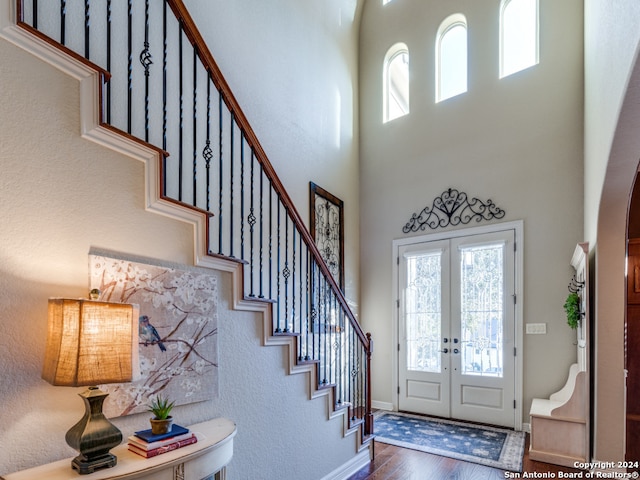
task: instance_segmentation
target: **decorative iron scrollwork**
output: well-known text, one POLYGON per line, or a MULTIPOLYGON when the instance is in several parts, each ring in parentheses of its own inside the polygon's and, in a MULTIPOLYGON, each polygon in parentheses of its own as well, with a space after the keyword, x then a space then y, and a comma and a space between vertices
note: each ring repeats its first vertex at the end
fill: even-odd
POLYGON ((331 194, 314 183, 310 181, 310 195, 311 205, 310 232, 316 242, 319 251, 327 266, 339 285, 343 287, 344 281, 343 230, 343 201, 331 194))
POLYGON ((404 233, 416 232, 420 230, 425 230, 426 226, 434 229, 451 225, 467 224, 474 220, 478 222, 483 220, 500 219, 504 217, 505 211, 499 207, 489 198, 485 203, 474 197, 469 202, 467 194, 449 187, 440 197, 435 198, 431 206, 427 206, 418 214, 414 213, 410 219, 403 228, 404 233))
POLYGON ((146 40, 144 43, 144 49, 141 51, 139 59, 144 69, 145 76, 149 76, 149 69, 151 64, 153 64, 152 57, 149 48, 149 44, 146 40))

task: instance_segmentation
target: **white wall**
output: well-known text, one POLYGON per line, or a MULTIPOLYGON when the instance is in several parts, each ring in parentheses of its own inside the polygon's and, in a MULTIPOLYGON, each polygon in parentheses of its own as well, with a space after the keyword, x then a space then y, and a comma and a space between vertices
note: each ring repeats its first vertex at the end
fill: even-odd
POLYGON ((640 4, 632 0, 623 0, 611 3, 604 0, 585 0, 585 171, 585 237, 595 246, 600 198, 612 142, 630 75, 637 56, 637 47, 640 40, 640 32, 636 26, 640 17, 640 4))
POLYGON ((371 330, 375 342, 373 398, 385 405, 394 402, 395 388, 392 384, 391 359, 395 352, 391 329, 395 297, 392 287, 392 240, 405 237, 401 229, 413 213, 419 211, 450 186, 484 200, 490 198, 507 213, 502 221, 524 220, 524 322, 547 322, 547 334, 524 336, 524 392, 523 419, 526 423, 532 397, 546 397, 565 383, 570 363, 575 362, 574 334, 566 324, 563 306, 572 272, 569 263, 577 242, 582 241, 583 210, 582 165, 583 93, 582 56, 583 50, 582 1, 540 0, 540 65, 498 80, 498 0, 409 2, 394 1, 384 6, 377 0, 366 2, 361 25, 360 95, 361 149, 361 271, 362 287, 361 316, 366 330, 371 330), (469 92, 434 105, 434 44, 437 27, 448 15, 460 12, 466 16, 469 27, 469 92), (410 115, 382 124, 382 63, 387 49, 398 41, 408 44, 410 59, 410 115))
MULTIPOLYGON (((3 332, 0 338, 0 422, 3 426, 0 442, 0 475, 73 455, 63 438, 67 429, 77 421, 84 408, 74 389, 53 387, 40 379, 46 332, 46 306, 48 296, 87 296, 89 250, 93 247, 188 266, 193 260, 192 226, 144 211, 144 165, 80 138, 78 83, 7 42, 0 39, 0 220, 0 322, 3 332)), ((308 375, 286 375, 286 351, 280 347, 260 347, 260 318, 255 314, 231 312, 224 307, 230 302, 230 277, 220 273, 219 347, 220 351, 220 397, 214 401, 178 408, 177 414, 185 425, 221 415, 237 421, 236 453, 229 470, 232 478, 264 478, 264 474, 284 479, 321 478, 355 456, 355 436, 342 437, 342 419, 327 421, 328 409, 326 399, 309 400, 308 375)), ((316 111, 322 95, 312 104, 307 104, 304 92, 292 92, 276 81, 263 90, 268 104, 276 97, 287 98, 289 110, 306 119, 304 128, 295 127, 301 120, 294 115, 282 120, 280 113, 263 106, 256 130, 270 152, 270 143, 286 154, 273 161, 286 183, 298 186, 292 195, 303 213, 308 207, 308 180, 314 180, 347 202, 350 259, 346 276, 355 290, 357 283, 357 255, 352 252, 358 245, 357 210, 357 148, 353 143, 356 127, 353 112, 355 97, 346 100, 340 117, 348 121, 339 152, 335 146, 337 136, 320 131, 336 132, 337 120, 329 113, 316 111), (285 162, 304 157, 304 164, 282 169, 285 162), (293 130, 293 146, 285 140, 293 130)), ((297 54, 308 48, 319 57, 308 64, 327 62, 341 80, 336 88, 354 92, 350 73, 355 71, 355 43, 351 25, 338 15, 338 3, 327 9, 322 23, 313 15, 321 10, 319 1, 299 8, 307 35, 298 39, 297 54), (320 32, 342 20, 345 36, 333 46, 320 32)), ((246 88, 257 96, 273 67, 265 60, 256 74, 231 88, 246 88)), ((287 72, 291 82, 322 91, 329 73, 303 79, 308 72, 287 72)), ((148 424, 144 414, 114 420, 126 436, 148 424)), ((223 23, 242 20, 223 16, 210 23, 212 29, 223 23)), ((283 3, 276 8, 284 19, 290 14, 283 3)), ((258 53, 247 48, 248 62, 253 62, 258 53)), ((235 42, 219 48, 239 46, 235 42)), ((232 62, 226 68, 243 65, 232 62)))
POLYGON ((640 157, 640 67, 638 60, 638 51, 640 43, 640 4, 632 0, 624 0, 612 3, 605 0, 585 0, 585 235, 590 240, 595 263, 595 312, 596 316, 595 389, 595 439, 593 457, 597 460, 616 461, 625 459, 625 416, 624 331, 626 296, 625 265, 628 205, 640 157))

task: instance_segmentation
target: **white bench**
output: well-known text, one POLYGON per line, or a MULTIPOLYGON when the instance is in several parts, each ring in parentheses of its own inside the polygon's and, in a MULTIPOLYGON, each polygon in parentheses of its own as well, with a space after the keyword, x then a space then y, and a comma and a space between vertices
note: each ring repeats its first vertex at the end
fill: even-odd
POLYGON ((530 412, 531 437, 529 455, 531 459, 570 467, 574 467, 576 462, 588 462, 588 407, 587 372, 580 369, 579 363, 575 363, 570 368, 568 380, 561 390, 551 395, 549 399, 533 399, 530 412))

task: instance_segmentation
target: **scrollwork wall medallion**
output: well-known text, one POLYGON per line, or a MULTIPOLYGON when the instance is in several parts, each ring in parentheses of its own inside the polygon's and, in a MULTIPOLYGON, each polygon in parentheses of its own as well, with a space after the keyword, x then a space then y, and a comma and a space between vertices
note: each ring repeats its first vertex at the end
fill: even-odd
POLYGON ((484 202, 475 197, 469 200, 468 195, 453 188, 449 188, 443 192, 441 196, 435 198, 430 206, 426 206, 419 214, 414 213, 402 229, 404 233, 416 232, 420 230, 425 230, 427 226, 432 229, 443 228, 452 225, 468 224, 474 220, 478 222, 485 220, 500 219, 505 216, 505 211, 497 206, 490 198, 484 202))

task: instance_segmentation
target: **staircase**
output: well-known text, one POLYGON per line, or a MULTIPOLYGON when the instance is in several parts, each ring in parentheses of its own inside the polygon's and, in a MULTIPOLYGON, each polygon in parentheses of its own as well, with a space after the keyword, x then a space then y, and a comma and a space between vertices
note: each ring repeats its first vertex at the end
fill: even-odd
POLYGON ((181 0, 61 1, 16 0, 15 27, 3 30, 4 37, 77 78, 81 84, 81 135, 118 152, 143 160, 147 165, 146 197, 149 210, 194 224, 195 264, 233 273, 234 308, 262 312, 265 324, 263 344, 289 346, 290 373, 310 373, 315 384, 311 397, 327 396, 333 414, 345 417, 345 433, 358 432, 359 446, 367 446, 373 434, 370 381, 371 338, 364 334, 302 220, 181 0))

